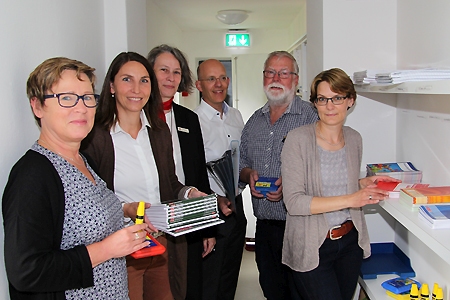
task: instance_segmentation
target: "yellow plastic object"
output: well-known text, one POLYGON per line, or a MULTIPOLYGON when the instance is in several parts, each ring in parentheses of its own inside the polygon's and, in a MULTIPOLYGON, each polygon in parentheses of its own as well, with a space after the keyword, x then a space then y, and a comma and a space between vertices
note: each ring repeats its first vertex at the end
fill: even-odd
POLYGON ((420 300, 429 300, 430 298, 429 289, 428 284, 424 283, 423 283, 420 290, 420 300))
POLYGON ((396 294, 388 290, 386 290, 386 294, 391 297, 398 300, 410 300, 410 294, 408 293, 396 294))
POLYGON ((410 296, 410 300, 418 300, 419 298, 419 293, 418 289, 417 284, 413 284, 411 285, 410 296))
POLYGON ((435 300, 441 300, 445 299, 443 297, 443 292, 442 288, 438 287, 440 288, 437 288, 435 300))
POLYGON ((144 223, 145 207, 145 202, 141 201, 138 206, 137 210, 136 221, 135 219, 135 224, 142 224, 144 223))
POLYGON ((434 283, 432 293, 432 299, 435 300, 436 298, 437 288, 438 290, 439 286, 437 283, 434 283))

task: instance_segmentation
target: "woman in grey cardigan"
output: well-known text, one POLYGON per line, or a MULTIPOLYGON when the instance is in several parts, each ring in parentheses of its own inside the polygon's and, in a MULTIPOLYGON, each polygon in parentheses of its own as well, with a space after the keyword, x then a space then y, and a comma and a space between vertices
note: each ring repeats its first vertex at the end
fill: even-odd
POLYGON ((301 299, 323 300, 328 299, 351 299, 355 289, 362 259, 370 256, 370 244, 362 206, 375 203, 386 198, 387 192, 376 188, 376 180, 397 181, 389 177, 369 177, 359 180, 362 152, 362 139, 358 132, 344 125, 348 109, 354 105, 356 98, 356 92, 350 78, 341 69, 331 69, 318 74, 312 83, 310 100, 317 110, 320 120, 315 123, 295 129, 288 134, 281 154, 284 201, 288 212, 283 247, 283 263, 291 268, 293 277, 291 291, 301 299))

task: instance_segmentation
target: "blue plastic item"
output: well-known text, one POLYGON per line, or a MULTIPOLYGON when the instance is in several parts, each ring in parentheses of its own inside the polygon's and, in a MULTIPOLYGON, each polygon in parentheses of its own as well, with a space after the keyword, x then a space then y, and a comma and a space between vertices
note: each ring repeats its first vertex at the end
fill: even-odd
POLYGON ((396 274, 400 277, 406 278, 409 277, 415 277, 415 273, 411 266, 409 258, 393 243, 371 243, 371 256, 363 261, 360 271, 360 275, 362 279, 375 279, 380 274, 396 274))
POLYGON ((275 185, 275 183, 278 178, 268 177, 259 177, 258 181, 256 182, 255 183, 255 189, 266 197, 267 192, 273 192, 277 191, 278 187, 278 186, 275 185))
POLYGON ((382 287, 396 294, 399 294, 407 292, 409 293, 411 289, 411 285, 414 283, 417 284, 417 285, 420 290, 421 285, 419 282, 414 280, 410 278, 405 278, 399 277, 397 278, 389 279, 381 284, 382 287))

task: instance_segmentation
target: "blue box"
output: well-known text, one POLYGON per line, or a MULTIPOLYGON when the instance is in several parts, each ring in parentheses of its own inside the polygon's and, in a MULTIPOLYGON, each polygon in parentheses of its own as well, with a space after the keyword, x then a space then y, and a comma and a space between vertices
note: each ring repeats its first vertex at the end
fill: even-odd
POLYGON ((278 179, 279 178, 267 177, 259 177, 258 181, 256 182, 255 183, 255 190, 261 193, 265 198, 267 193, 268 192, 273 192, 277 191, 278 187, 275 183, 278 179))
POLYGON ((401 277, 415 277, 415 273, 411 266, 409 258, 393 243, 371 243, 371 256, 368 258, 363 260, 360 272, 361 279, 375 279, 380 274, 396 274, 401 277))
POLYGON ((397 278, 389 279, 381 284, 382 287, 396 294, 401 294, 407 292, 409 293, 411 289, 411 286, 414 282, 420 290, 421 284, 417 281, 410 278, 407 278, 399 277, 397 278))

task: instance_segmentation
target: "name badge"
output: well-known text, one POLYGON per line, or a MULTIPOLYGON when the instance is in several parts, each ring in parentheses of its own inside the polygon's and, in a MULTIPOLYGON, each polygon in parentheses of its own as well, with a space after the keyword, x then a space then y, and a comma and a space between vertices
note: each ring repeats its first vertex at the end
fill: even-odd
POLYGON ((185 133, 189 133, 189 129, 180 127, 176 128, 179 129, 177 130, 185 133))

